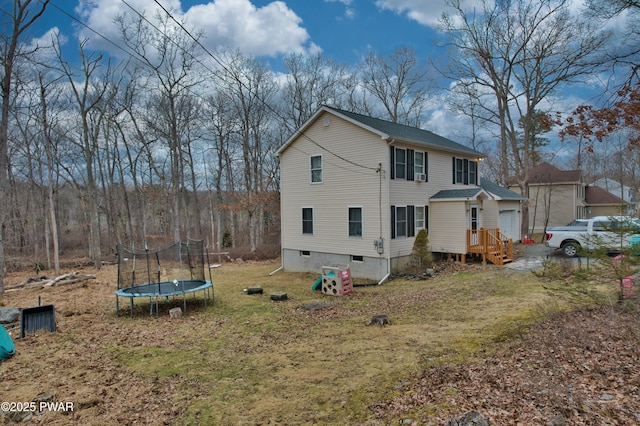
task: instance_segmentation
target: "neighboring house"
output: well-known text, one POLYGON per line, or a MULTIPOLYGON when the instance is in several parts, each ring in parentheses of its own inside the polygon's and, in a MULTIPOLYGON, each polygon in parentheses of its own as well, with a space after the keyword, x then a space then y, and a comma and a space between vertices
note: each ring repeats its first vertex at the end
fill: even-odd
MULTIPOLYGON (((529 229, 536 233, 543 232, 547 227, 565 225, 579 218, 585 218, 586 213, 585 190, 586 186, 581 170, 562 170, 544 161, 530 169, 528 181, 529 193, 524 195, 529 199, 529 229)), ((511 178, 507 180, 509 189, 521 194, 520 189, 515 178, 511 178)))
POLYGON ((631 215, 635 214, 637 200, 635 196, 635 191, 630 187, 622 184, 618 181, 606 177, 602 177, 594 182, 593 185, 599 187, 620 198, 628 205, 628 210, 627 214, 631 215))
POLYGON ((508 258, 511 240, 496 229, 502 223, 508 224, 511 239, 519 239, 519 195, 480 179, 481 153, 428 131, 324 106, 319 109, 278 151, 280 162, 282 264, 285 270, 315 272, 320 273, 322 266, 349 264, 353 276, 384 281, 394 269, 402 267, 410 256, 418 229, 427 229, 431 251, 449 254, 464 261, 467 254, 476 253, 498 264, 508 258), (487 253, 489 240, 502 251, 498 260, 496 253, 487 253), (478 241, 485 241, 484 253, 480 253, 477 247, 478 241), (481 232, 489 232, 489 236, 478 237, 481 232))
POLYGON ((586 214, 587 219, 597 216, 612 216, 625 215, 629 213, 629 204, 625 201, 604 189, 598 186, 587 186, 585 190, 586 214))

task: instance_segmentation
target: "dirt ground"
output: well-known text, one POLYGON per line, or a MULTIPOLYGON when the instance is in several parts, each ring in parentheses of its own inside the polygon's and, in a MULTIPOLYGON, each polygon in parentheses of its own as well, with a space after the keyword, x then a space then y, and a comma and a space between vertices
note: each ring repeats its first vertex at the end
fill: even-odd
MULTIPOLYGON (((629 425, 640 424, 640 386, 638 309, 633 301, 624 304, 558 315, 540 324, 507 345, 503 351, 487 356, 477 363, 426 365, 421 372, 405 379, 394 396, 371 405, 367 425, 398 424, 446 424, 447 420, 475 409, 488 418, 491 425, 629 425)), ((182 415, 186 407, 172 402, 179 377, 163 379, 162 383, 129 375, 105 354, 102 343, 106 335, 113 341, 158 341, 164 338, 162 333, 151 336, 141 327, 135 337, 122 331, 114 314, 117 267, 110 265, 99 271, 95 280, 46 288, 34 285, 19 289, 13 288, 33 272, 11 273, 5 281, 6 293, 0 300, 0 305, 21 307, 36 306, 39 297, 43 305, 55 302, 57 328, 64 331, 77 330, 64 339, 53 333, 39 333, 15 340, 19 329, 11 328, 19 355, 0 364, 0 401, 4 401, 3 395, 11 395, 11 401, 32 401, 38 398, 48 401, 73 402, 73 411, 35 412, 24 420, 32 424, 61 425, 72 424, 167 424, 182 415)), ((6 415, 0 419, 7 424, 23 419, 6 415)), ((93 269, 75 268, 79 272, 96 273, 93 269)))

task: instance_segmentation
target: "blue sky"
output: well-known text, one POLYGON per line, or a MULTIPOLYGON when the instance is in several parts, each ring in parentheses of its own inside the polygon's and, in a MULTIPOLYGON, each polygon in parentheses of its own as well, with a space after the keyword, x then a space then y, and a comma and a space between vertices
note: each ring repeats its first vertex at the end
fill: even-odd
MULTIPOLYGON (((383 56, 390 54, 395 48, 405 45, 412 47, 424 60, 429 55, 437 56, 441 50, 434 46, 437 20, 444 10, 444 0, 234 0, 158 0, 179 19, 184 19, 192 27, 204 31, 203 44, 212 51, 219 46, 266 58, 276 67, 283 55, 291 52, 322 53, 335 61, 346 64, 355 64, 371 51, 383 56)), ((134 10, 150 16, 159 8, 155 0, 100 0, 86 1, 53 0, 33 36, 48 38, 47 31, 57 30, 67 39, 66 52, 73 53, 76 38, 90 38, 89 46, 104 49, 115 55, 123 54, 86 28, 81 27, 64 13, 70 14, 103 36, 114 41, 119 37, 112 19, 118 14, 136 15, 134 10)))
MULTIPOLYGON (((446 11, 445 0, 176 0, 81 0, 51 0, 51 4, 33 32, 34 42, 40 37, 42 44, 50 44, 52 32, 58 32, 66 42, 64 49, 65 59, 72 62, 77 58, 77 39, 90 39, 86 47, 104 51, 121 58, 125 55, 91 30, 116 43, 120 36, 114 18, 121 13, 132 19, 140 12, 151 18, 159 10, 158 2, 177 19, 185 22, 188 28, 203 31, 202 44, 212 53, 221 47, 268 60, 274 71, 282 71, 281 60, 284 55, 294 52, 311 54, 321 52, 327 57, 341 64, 355 65, 371 52, 386 57, 402 45, 411 46, 425 63, 429 56, 437 61, 443 57, 445 50, 436 44, 442 34, 438 30, 438 19, 446 11), (82 27, 69 14, 90 28, 82 27)), ((444 93, 431 98, 430 115, 424 124, 429 130, 464 143, 469 131, 466 119, 447 110, 444 93)), ((593 80, 549 100, 549 109, 566 112, 589 99, 591 88, 598 92, 607 76, 593 75, 593 80)), ((572 8, 576 11, 581 8, 584 0, 571 0, 572 8)), ((464 6, 475 7, 480 0, 462 0, 464 6)))

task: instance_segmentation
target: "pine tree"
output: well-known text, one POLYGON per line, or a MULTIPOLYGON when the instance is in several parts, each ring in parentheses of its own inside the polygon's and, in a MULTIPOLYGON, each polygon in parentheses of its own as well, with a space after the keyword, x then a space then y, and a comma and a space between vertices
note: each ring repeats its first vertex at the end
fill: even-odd
POLYGON ((424 269, 431 267, 433 263, 433 258, 432 253, 429 247, 428 233, 424 228, 418 231, 415 239, 411 255, 413 266, 419 271, 424 272, 424 269))

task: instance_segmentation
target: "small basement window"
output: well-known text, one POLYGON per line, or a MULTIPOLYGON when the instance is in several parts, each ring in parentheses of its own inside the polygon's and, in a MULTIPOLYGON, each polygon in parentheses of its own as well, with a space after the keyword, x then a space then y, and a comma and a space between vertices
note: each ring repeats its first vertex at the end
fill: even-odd
POLYGON ((301 250, 300 252, 300 256, 310 257, 310 251, 306 250, 301 250))
POLYGON ((362 262, 364 261, 364 257, 360 255, 352 255, 351 257, 351 261, 356 262, 362 262))

